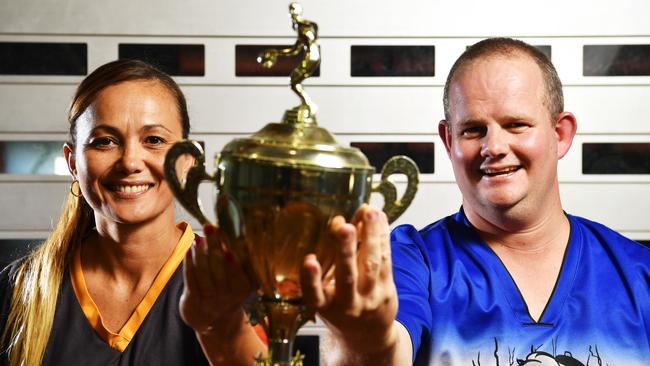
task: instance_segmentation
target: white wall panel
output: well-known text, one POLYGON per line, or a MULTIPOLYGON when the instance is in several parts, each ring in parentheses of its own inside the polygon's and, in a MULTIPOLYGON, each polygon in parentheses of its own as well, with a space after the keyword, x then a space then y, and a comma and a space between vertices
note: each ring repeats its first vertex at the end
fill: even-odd
POLYGON ((0 130, 5 133, 26 132, 67 132, 67 110, 76 86, 69 84, 60 85, 54 84, 8 84, 0 84, 0 121, 0 130))
MULTIPOLYGON (((306 89, 320 107, 317 117, 320 125, 336 133, 436 134, 439 120, 444 116, 442 105, 442 87, 410 86, 382 86, 344 87, 312 85, 306 89)), ((285 86, 254 85, 222 86, 190 84, 182 86, 188 100, 193 131, 200 133, 214 132, 223 133, 253 133, 267 123, 280 120, 285 110, 298 104, 298 98, 285 86)), ((650 85, 633 85, 569 86, 565 87, 566 110, 573 112, 578 120, 580 134, 650 134, 650 85)), ((3 132, 34 132, 39 131, 62 132, 67 131, 66 112, 76 85, 70 84, 32 84, 0 83, 0 125, 3 132)))
MULTIPOLYGON (((504 34, 523 36, 586 35, 637 35, 650 33, 650 25, 647 21, 650 5, 645 0, 621 0, 614 3, 602 0, 592 2, 551 0, 540 2, 524 2, 513 0, 484 1, 476 0, 449 1, 441 0, 368 1, 360 0, 302 0, 306 18, 319 21, 322 35, 341 36, 466 36, 504 34)), ((288 1, 234 0, 157 0, 115 0, 90 4, 81 0, 50 1, 30 0, 1 0, 0 5, 0 33, 51 33, 193 35, 225 35, 238 36, 265 35, 282 36, 290 33, 287 11, 288 1)))
POLYGON ((52 229, 58 218, 70 187, 70 181, 59 180, 49 181, 8 181, 0 182, 0 205, 4 212, 0 221, 0 231, 48 231, 52 229))

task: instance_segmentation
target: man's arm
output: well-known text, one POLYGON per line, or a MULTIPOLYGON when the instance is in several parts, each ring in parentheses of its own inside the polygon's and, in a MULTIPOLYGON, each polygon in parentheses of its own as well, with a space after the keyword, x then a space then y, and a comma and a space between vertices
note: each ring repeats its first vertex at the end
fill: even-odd
POLYGON ((397 295, 395 285, 393 281, 388 222, 384 213, 373 207, 364 205, 357 211, 349 224, 340 216, 333 219, 330 225, 331 245, 337 249, 333 282, 327 277, 323 282, 321 267, 314 255, 308 255, 303 263, 302 288, 306 305, 318 313, 328 327, 330 334, 324 345, 323 355, 329 364, 342 365, 406 365, 412 363, 412 348, 409 334, 401 324, 395 321, 397 309, 397 295))
POLYGON ((393 321, 392 327, 391 331, 394 335, 384 347, 380 346, 375 342, 373 351, 362 355, 359 351, 350 349, 340 338, 335 336, 331 333, 326 336, 321 347, 323 356, 327 365, 407 365, 412 363, 412 348, 410 336, 405 327, 397 321, 393 321))

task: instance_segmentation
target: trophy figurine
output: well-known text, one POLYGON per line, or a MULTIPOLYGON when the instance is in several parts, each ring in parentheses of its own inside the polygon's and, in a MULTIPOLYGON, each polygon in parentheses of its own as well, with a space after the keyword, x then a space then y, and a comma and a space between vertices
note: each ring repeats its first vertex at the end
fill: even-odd
POLYGON ((317 24, 303 19, 301 6, 293 2, 289 9, 297 39, 293 47, 279 50, 265 50, 257 60, 266 67, 272 67, 278 57, 303 54, 302 62, 291 73, 291 88, 301 100, 299 105, 286 111, 280 123, 270 123, 248 138, 235 139, 228 143, 215 158, 216 172, 210 176, 205 169, 205 157, 199 145, 191 141, 177 142, 168 152, 165 163, 165 172, 170 186, 178 201, 202 224, 209 224, 198 202, 198 184, 203 181, 214 181, 217 189, 215 209, 219 227, 225 242, 252 281, 259 286, 256 301, 247 310, 251 322, 261 324, 268 338, 268 357, 255 360, 255 365, 302 366, 302 355, 293 355, 293 343, 299 328, 309 320, 302 302, 300 271, 304 257, 315 252, 325 274, 332 268, 336 249, 328 246, 327 227, 333 216, 342 215, 349 221, 359 206, 369 200, 371 192, 380 192, 384 198, 384 210, 391 222, 401 215, 411 202, 417 190, 418 170, 414 162, 403 156, 393 157, 382 167, 380 184, 372 185, 374 170, 360 150, 339 145, 332 134, 317 125, 315 115, 317 108, 305 92, 302 83, 320 64, 320 50, 317 42, 317 24), (175 168, 177 159, 184 154, 192 155, 196 161, 184 179, 179 180, 175 168), (407 176, 407 188, 399 200, 395 187, 387 177, 397 173, 407 176))

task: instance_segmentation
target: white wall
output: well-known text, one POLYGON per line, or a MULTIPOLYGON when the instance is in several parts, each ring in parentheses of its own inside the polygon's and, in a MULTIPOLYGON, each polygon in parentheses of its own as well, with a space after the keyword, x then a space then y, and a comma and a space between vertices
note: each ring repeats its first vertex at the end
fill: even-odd
MULTIPOLYGON (((320 106, 319 123, 336 134, 342 144, 354 141, 435 141, 435 174, 424 175, 414 204, 398 222, 410 222, 422 226, 459 208, 460 196, 442 145, 438 141, 436 125, 442 116, 441 92, 448 69, 465 47, 484 37, 497 35, 517 37, 534 44, 552 46, 552 58, 565 85, 566 109, 575 113, 580 125, 572 151, 560 162, 560 174, 562 196, 566 211, 600 221, 635 239, 650 240, 650 223, 646 215, 650 206, 650 175, 610 175, 588 176, 581 174, 581 142, 650 142, 650 77, 582 77, 582 45, 587 44, 650 44, 650 2, 644 0, 596 1, 442 1, 416 1, 304 0, 305 18, 319 22, 323 57, 320 77, 309 80, 307 91, 320 106), (362 44, 405 45, 435 45, 436 65, 434 78, 351 78, 349 68, 350 46, 362 44)), ((234 77, 235 45, 291 43, 293 38, 285 0, 197 0, 183 1, 125 0, 101 2, 78 1, 0 0, 0 41, 87 42, 89 70, 116 58, 118 43, 180 43, 205 44, 206 53, 206 77, 176 77, 189 99, 194 138, 205 141, 210 156, 232 138, 250 134, 269 122, 279 120, 283 111, 297 103, 284 78, 234 77)), ((80 76, 0 76, 0 140, 64 140, 66 136, 66 107, 80 76)), ((45 237, 57 215, 70 180, 58 177, 0 175, 0 239, 45 237)), ((204 200, 210 200, 211 191, 207 186, 202 192, 204 200)))

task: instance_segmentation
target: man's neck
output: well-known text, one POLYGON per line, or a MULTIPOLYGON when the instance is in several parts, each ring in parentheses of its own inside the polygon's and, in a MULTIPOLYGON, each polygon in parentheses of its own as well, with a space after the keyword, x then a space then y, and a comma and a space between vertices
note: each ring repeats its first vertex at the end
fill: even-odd
POLYGON ((464 206, 465 213, 469 220, 487 244, 493 247, 497 245, 508 249, 514 252, 529 253, 538 255, 552 248, 563 251, 568 239, 570 228, 569 222, 559 203, 542 209, 528 210, 475 210, 470 206, 464 206))

